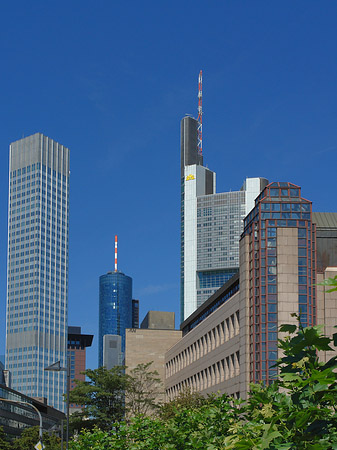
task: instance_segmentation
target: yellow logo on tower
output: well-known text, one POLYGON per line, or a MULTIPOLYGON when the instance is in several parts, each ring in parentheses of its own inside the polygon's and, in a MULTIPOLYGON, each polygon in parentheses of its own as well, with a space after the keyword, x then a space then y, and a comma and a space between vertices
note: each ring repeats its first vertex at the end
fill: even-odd
POLYGON ((192 174, 188 175, 187 174, 186 181, 194 180, 195 178, 196 177, 192 174))

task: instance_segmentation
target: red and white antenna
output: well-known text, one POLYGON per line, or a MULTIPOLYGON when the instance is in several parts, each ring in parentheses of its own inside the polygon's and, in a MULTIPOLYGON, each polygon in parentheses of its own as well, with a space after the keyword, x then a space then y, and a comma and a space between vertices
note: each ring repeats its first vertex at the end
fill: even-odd
POLYGON ((117 244, 118 240, 117 235, 115 235, 115 272, 117 272, 117 244))
POLYGON ((197 146, 199 155, 202 155, 202 113, 203 115, 202 108, 202 69, 199 74, 198 83, 198 119, 197 117, 198 123, 198 127, 197 132, 198 136, 198 141, 197 146))

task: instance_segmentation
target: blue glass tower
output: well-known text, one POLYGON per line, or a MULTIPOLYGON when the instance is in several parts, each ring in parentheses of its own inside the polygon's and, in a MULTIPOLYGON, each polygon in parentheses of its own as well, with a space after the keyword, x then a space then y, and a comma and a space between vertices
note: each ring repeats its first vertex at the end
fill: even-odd
POLYGON ((114 271, 101 276, 99 280, 99 367, 103 365, 103 339, 104 335, 120 335, 122 339, 121 349, 123 354, 125 350, 125 329, 132 327, 133 308, 132 307, 132 278, 119 271, 114 271))

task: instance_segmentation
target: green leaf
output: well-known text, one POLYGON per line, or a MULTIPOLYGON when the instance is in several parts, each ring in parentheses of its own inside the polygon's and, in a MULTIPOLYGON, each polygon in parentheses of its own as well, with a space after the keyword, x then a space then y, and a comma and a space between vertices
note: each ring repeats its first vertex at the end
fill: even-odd
POLYGON ((280 332, 287 332, 291 334, 295 332, 297 328, 297 326, 296 325, 288 324, 284 324, 280 326, 279 329, 280 332))

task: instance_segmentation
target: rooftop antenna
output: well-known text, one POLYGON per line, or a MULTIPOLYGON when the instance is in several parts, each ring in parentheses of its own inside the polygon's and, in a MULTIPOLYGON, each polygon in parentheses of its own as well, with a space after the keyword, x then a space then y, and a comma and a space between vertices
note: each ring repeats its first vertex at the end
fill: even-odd
POLYGON ((117 245, 118 239, 117 235, 115 235, 115 272, 117 272, 117 245))
POLYGON ((202 70, 200 70, 198 81, 198 116, 197 120, 198 122, 197 135, 198 141, 197 146, 199 155, 202 155, 202 113, 203 115, 202 108, 202 70))

